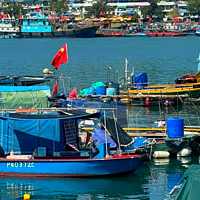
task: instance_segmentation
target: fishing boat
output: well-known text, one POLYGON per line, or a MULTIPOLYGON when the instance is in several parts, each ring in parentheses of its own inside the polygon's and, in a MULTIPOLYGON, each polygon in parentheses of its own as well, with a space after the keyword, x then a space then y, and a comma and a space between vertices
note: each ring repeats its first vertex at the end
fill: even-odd
POLYGON ((33 177, 77 177, 123 175, 131 173, 139 167, 144 162, 140 160, 140 155, 109 155, 109 144, 103 144, 98 147, 88 148, 80 146, 80 141, 78 135, 78 128, 76 124, 79 119, 91 119, 99 118, 99 113, 90 114, 75 110, 65 110, 48 113, 45 112, 40 115, 35 113, 25 114, 8 113, 4 116, 0 117, 2 121, 1 126, 2 131, 1 144, 1 157, 0 162, 1 172, 0 176, 33 177), (4 155, 9 155, 5 157, 4 155))
POLYGON ((35 12, 28 17, 30 18, 24 18, 19 20, 19 25, 20 29, 18 34, 19 38, 41 38, 62 37, 66 37, 75 38, 73 37, 85 38, 94 37, 95 34, 99 26, 91 25, 80 26, 76 24, 64 24, 63 26, 59 23, 58 25, 54 24, 47 18, 37 12, 35 12))
POLYGON ((188 97, 193 98, 199 98, 200 96, 200 72, 199 74, 200 66, 200 62, 198 65, 198 69, 196 75, 188 74, 180 78, 175 80, 175 83, 171 84, 161 85, 149 85, 148 80, 147 73, 145 72, 138 74, 134 76, 134 72, 132 72, 130 78, 128 76, 128 61, 126 58, 125 73, 125 77, 122 77, 119 79, 120 83, 120 88, 125 88, 119 92, 123 95, 127 95, 129 98, 129 102, 134 104, 147 105, 154 105, 156 104, 151 104, 150 99, 156 100, 157 98, 157 102, 160 102, 163 97, 165 101, 174 101, 174 105, 188 97), (139 99, 140 99, 140 103, 134 102, 139 99), (130 79, 132 83, 128 84, 128 82, 130 79))
POLYGON ((149 37, 152 35, 141 32, 137 33, 132 32, 134 33, 127 33, 126 32, 125 37, 149 37))
POLYGON ((153 31, 155 32, 145 32, 145 34, 147 34, 151 36, 152 37, 176 37, 185 36, 188 34, 181 32, 164 32, 160 31, 162 32, 158 31, 153 31))
POLYGON ((95 37, 124 37, 125 35, 125 30, 121 29, 104 28, 99 28, 101 29, 98 29, 95 35, 95 37))
MULTIPOLYGON (((118 123, 115 118, 106 117, 106 122, 103 123, 107 125, 106 126, 107 132, 111 135, 113 140, 117 145, 121 145, 121 149, 125 152, 136 152, 134 151, 138 149, 136 148, 142 149, 146 149, 150 155, 151 156, 154 152, 159 151, 165 151, 170 153, 170 155, 175 155, 181 150, 189 146, 197 137, 197 135, 189 134, 191 135, 184 135, 183 119, 181 118, 171 118, 167 119, 167 136, 163 137, 155 138, 155 135, 153 138, 143 137, 131 137, 118 123)), ((97 136, 94 135, 93 139, 100 138, 100 134, 99 130, 96 134, 97 136)))

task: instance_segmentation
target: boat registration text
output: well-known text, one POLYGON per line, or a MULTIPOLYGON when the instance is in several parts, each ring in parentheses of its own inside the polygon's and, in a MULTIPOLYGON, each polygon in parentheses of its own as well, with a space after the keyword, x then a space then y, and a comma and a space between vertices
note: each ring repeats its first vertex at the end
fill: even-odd
POLYGON ((34 167, 34 162, 7 162, 7 169, 8 167, 11 168, 23 168, 21 167, 30 168, 34 168, 35 166, 34 167))

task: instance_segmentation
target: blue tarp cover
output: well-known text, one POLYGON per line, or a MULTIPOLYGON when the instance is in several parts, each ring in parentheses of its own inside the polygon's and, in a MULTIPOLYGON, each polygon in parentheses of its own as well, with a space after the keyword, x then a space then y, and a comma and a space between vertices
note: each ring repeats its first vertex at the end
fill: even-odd
MULTIPOLYGON (((105 143, 106 142, 105 139, 105 130, 101 129, 94 129, 94 135, 92 136, 92 140, 97 142, 95 143, 98 145, 100 145, 101 143, 105 143)), ((106 132, 107 137, 107 143, 110 143, 110 148, 117 148, 117 145, 116 144, 108 134, 106 132)))
POLYGON ((148 79, 147 74, 148 73, 145 72, 141 73, 137 75, 135 75, 134 82, 135 86, 140 87, 146 87, 148 84, 148 79))
POLYGON ((50 87, 48 86, 0 86, 0 91, 3 92, 20 92, 33 91, 46 90, 50 90, 50 87))

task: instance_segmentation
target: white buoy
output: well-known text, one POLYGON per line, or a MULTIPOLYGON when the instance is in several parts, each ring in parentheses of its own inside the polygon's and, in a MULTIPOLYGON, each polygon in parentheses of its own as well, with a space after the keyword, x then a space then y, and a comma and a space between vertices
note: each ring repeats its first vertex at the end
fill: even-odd
POLYGON ((188 146, 189 147, 184 148, 177 153, 177 156, 180 157, 186 157, 191 155, 192 151, 192 149, 188 146))
POLYGON ((43 71, 44 74, 52 74, 52 72, 47 68, 46 67, 43 71))
POLYGON ((153 155, 154 158, 168 158, 170 155, 170 153, 166 151, 155 151, 153 155))
POLYGON ((46 67, 43 71, 44 74, 49 74, 49 69, 47 68, 46 67))

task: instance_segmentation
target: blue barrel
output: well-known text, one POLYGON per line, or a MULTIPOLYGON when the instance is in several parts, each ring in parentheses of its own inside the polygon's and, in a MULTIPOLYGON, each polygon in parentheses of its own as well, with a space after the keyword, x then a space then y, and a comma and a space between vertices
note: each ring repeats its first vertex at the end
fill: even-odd
POLYGON ((118 96, 119 92, 119 83, 115 82, 116 83, 109 83, 109 88, 115 88, 116 89, 116 93, 118 96))
POLYGON ((96 92, 94 87, 90 87, 87 93, 87 95, 95 95, 95 91, 96 92))
POLYGON ((96 95, 105 95, 106 93, 106 87, 104 86, 99 86, 101 87, 97 87, 96 91, 96 95))
POLYGON ((180 138, 184 137, 184 122, 183 118, 170 118, 166 120, 167 129, 168 137, 171 138, 180 138))
POLYGON ((106 95, 116 95, 116 93, 117 95, 116 88, 106 88, 106 95))

